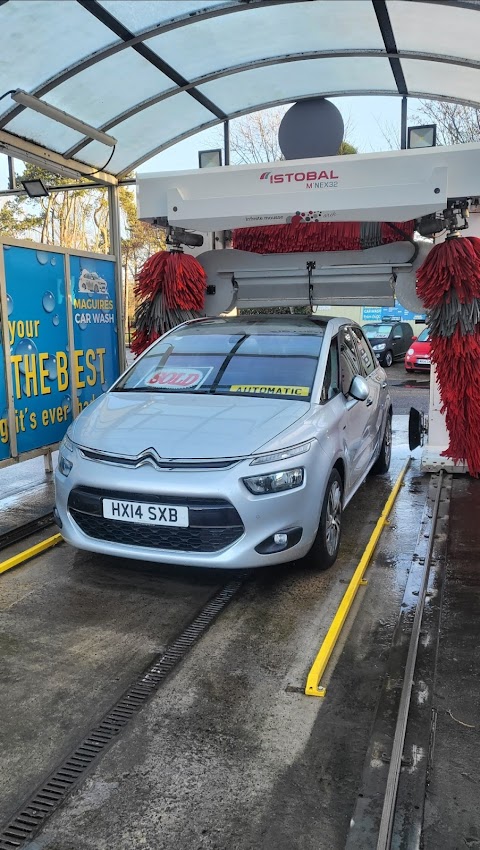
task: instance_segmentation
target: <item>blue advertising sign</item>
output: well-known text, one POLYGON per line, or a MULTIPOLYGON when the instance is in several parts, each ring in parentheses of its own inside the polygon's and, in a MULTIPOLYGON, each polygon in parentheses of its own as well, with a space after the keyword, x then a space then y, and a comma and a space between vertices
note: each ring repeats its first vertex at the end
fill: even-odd
POLYGON ((74 367, 76 372, 77 394, 80 410, 97 398, 110 387, 119 374, 118 361, 118 339, 116 321, 115 270, 113 261, 108 260, 70 255, 70 276, 72 289, 74 329, 75 355, 74 367))
POLYGON ((9 313, 2 331, 0 353, 0 461, 12 456, 9 428, 8 403, 5 369, 5 349, 9 347, 10 354, 18 455, 56 445, 62 438, 76 410, 71 397, 75 385, 79 411, 104 392, 119 375, 114 260, 70 254, 73 338, 69 343, 69 306, 65 276, 65 257, 63 252, 49 250, 47 246, 31 247, 2 244, 6 286, 6 302, 3 315, 9 313))
POLYGON ((3 329, 10 345, 18 453, 24 453, 58 442, 63 436, 73 417, 69 384, 67 311, 63 255, 45 250, 3 245, 8 311, 8 328, 3 329))
POLYGON ((420 322, 426 320, 423 314, 414 313, 401 306, 396 300, 394 307, 366 307, 362 308, 362 321, 378 321, 387 320, 413 322, 418 321, 420 322))
MULTIPOLYGON (((8 405, 5 376, 5 362, 3 336, 3 330, 0 326, 0 460, 4 460, 10 457, 9 423, 8 422, 8 405)), ((10 301, 8 304, 8 310, 10 310, 10 301)))

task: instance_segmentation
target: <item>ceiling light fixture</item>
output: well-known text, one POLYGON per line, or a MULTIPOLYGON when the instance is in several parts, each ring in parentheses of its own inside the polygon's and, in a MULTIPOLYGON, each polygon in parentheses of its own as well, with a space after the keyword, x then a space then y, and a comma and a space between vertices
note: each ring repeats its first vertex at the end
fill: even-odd
POLYGON ((13 100, 24 107, 29 108, 44 115, 49 118, 73 129, 85 136, 91 139, 111 147, 115 146, 117 142, 115 138, 99 130, 71 115, 22 90, 18 89, 11 95, 13 100))

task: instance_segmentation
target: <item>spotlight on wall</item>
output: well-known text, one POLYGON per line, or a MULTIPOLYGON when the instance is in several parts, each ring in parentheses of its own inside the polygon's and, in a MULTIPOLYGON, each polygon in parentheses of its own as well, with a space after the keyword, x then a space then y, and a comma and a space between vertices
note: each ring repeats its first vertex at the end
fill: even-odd
POLYGON ((199 162, 199 168, 220 167, 222 166, 222 149, 214 149, 212 150, 206 150, 198 152, 199 162))
POLYGON ((46 197, 49 195, 49 191, 41 179, 34 179, 30 180, 24 180, 20 181, 24 188, 30 198, 35 198, 46 197))
POLYGON ((436 146, 436 133, 437 125, 433 124, 431 125, 427 125, 412 127, 408 127, 408 132, 407 149, 416 149, 426 147, 431 147, 436 146))

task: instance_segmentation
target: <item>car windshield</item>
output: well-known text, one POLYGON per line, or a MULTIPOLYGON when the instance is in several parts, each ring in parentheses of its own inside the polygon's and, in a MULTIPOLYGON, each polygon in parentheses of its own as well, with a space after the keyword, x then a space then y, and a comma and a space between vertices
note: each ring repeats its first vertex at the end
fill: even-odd
POLYGON ((200 322, 173 330, 143 355, 133 367, 114 387, 114 391, 242 395, 271 396, 309 401, 324 337, 324 326, 308 321, 244 321, 224 319, 200 322))
POLYGON ((390 335, 392 327, 391 325, 364 325, 363 329, 368 339, 378 338, 386 338, 390 335))
POLYGON ((425 328, 420 334, 417 339, 420 342, 425 342, 429 340, 429 338, 430 332, 428 328, 425 328))

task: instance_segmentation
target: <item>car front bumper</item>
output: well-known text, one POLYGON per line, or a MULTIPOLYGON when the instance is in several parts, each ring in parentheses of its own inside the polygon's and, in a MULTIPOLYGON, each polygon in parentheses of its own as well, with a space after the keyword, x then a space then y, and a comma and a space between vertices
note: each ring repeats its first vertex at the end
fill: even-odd
POLYGON ((147 465, 134 469, 88 459, 76 447, 71 471, 67 478, 56 469, 55 478, 57 517, 64 539, 77 548, 114 556, 153 562, 223 569, 242 569, 287 562, 304 556, 311 547, 317 531, 323 495, 330 471, 325 454, 314 440, 310 451, 280 463, 251 466, 246 459, 227 469, 161 470, 147 465), (186 505, 189 509, 189 527, 153 526, 102 518, 102 497, 167 505, 186 505), (275 472, 299 466, 304 468, 304 481, 300 487, 280 493, 256 496, 248 491, 242 479, 249 476, 275 472), (277 533, 291 531, 288 548, 263 554, 255 550, 277 533))

